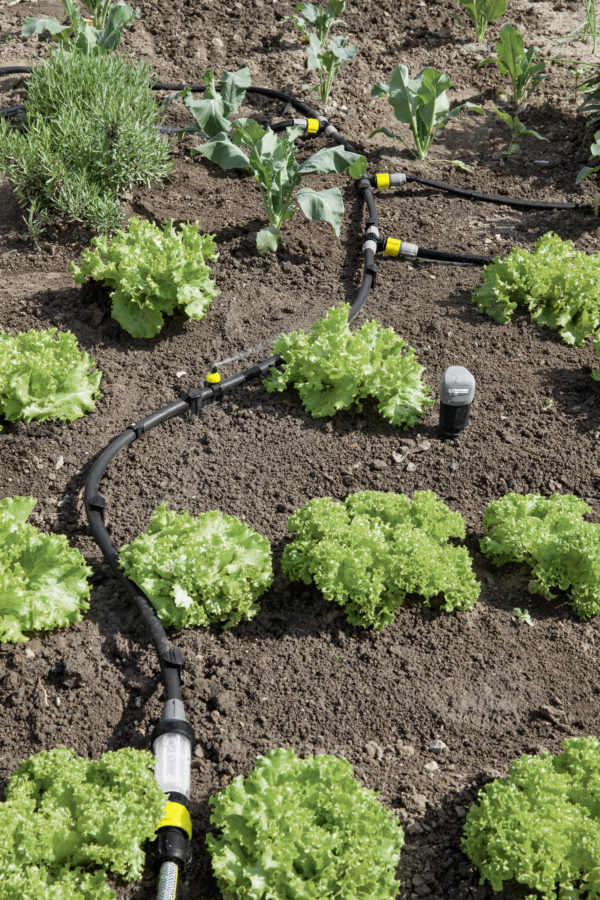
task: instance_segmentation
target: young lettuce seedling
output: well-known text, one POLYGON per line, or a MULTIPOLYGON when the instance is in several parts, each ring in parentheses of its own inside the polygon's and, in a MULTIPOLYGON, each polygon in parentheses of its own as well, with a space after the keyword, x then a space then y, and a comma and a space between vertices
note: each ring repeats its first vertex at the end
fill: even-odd
POLYGON ((520 152, 520 145, 517 140, 522 136, 532 136, 542 141, 549 142, 549 139, 545 137, 535 130, 527 128, 520 120, 517 115, 513 116, 505 112, 500 110, 493 104, 493 109, 502 122, 509 128, 511 133, 509 143, 507 149, 502 152, 505 157, 508 161, 514 153, 520 152))
POLYGON ((333 81, 343 62, 352 60, 358 51, 358 46, 348 44, 348 37, 337 36, 328 44, 330 30, 336 25, 344 25, 344 21, 335 17, 345 12, 345 0, 329 0, 325 8, 306 2, 298 4, 294 10, 294 15, 284 18, 282 22, 291 21, 301 34, 308 47, 308 55, 307 66, 309 70, 318 72, 319 86, 304 85, 319 94, 322 104, 326 104, 332 87, 333 81))
POLYGON ((521 105, 533 92, 540 83, 548 77, 544 69, 544 63, 534 61, 539 48, 534 46, 526 50, 520 32, 513 26, 507 23, 501 28, 499 39, 496 43, 497 56, 482 60, 478 65, 496 64, 500 73, 510 77, 512 84, 512 102, 517 106, 521 105))
MULTIPOLYGON (((482 43, 489 23, 503 15, 506 10, 506 0, 459 0, 472 22, 475 28, 477 42, 482 43)), ((462 22, 461 18, 456 16, 457 19, 462 22)))
POLYGON ((370 137, 380 133, 401 141, 419 159, 425 158, 436 135, 445 127, 449 120, 455 117, 464 109, 470 109, 482 115, 483 109, 468 102, 459 105, 451 110, 447 90, 452 86, 448 75, 430 67, 423 69, 414 79, 410 78, 407 66, 399 65, 393 72, 389 83, 376 83, 372 88, 371 97, 383 97, 387 98, 398 121, 409 125, 414 139, 416 151, 407 145, 403 138, 384 127, 377 129, 371 133, 370 137))
POLYGON ((256 244, 260 256, 278 249, 282 224, 291 218, 296 210, 294 200, 309 220, 324 220, 331 224, 335 234, 339 235, 344 206, 340 191, 336 188, 318 191, 308 188, 296 191, 304 175, 312 173, 347 172, 354 178, 360 178, 366 169, 366 157, 345 150, 342 146, 322 149, 300 165, 296 160, 294 139, 304 132, 298 128, 287 128, 285 135, 278 136, 269 128, 265 131, 254 119, 242 118, 233 121, 230 136, 223 130, 205 144, 195 148, 193 152, 202 154, 226 170, 235 168, 248 169, 253 176, 259 189, 269 225, 258 232, 256 244))
POLYGON ((64 9, 71 23, 63 26, 53 16, 37 19, 28 16, 23 23, 22 35, 27 36, 46 32, 65 49, 75 49, 90 56, 114 51, 119 45, 124 28, 133 23, 140 13, 122 1, 112 6, 109 0, 81 0, 91 18, 81 17, 75 0, 61 0, 64 9))

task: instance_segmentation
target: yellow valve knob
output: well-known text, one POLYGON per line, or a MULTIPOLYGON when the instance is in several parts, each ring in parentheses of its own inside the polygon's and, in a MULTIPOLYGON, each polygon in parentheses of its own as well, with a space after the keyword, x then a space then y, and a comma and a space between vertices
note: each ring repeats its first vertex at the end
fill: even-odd
POLYGON ((387 238, 384 251, 385 255, 393 257, 398 256, 400 252, 401 244, 401 240, 392 238, 387 238))
POLYGON ((157 827, 157 830, 166 827, 178 827, 185 831, 189 839, 192 840, 192 825, 190 813, 184 805, 176 802, 170 801, 166 805, 163 817, 157 827))
POLYGON ((221 380, 221 376, 219 372, 209 372, 206 377, 207 384, 218 384, 221 380))
POLYGON ((390 187, 390 177, 389 173, 380 173, 375 175, 376 181, 376 187, 379 189, 386 189, 390 187))
POLYGON ((319 120, 314 118, 308 118, 307 123, 306 132, 312 134, 318 133, 320 125, 319 120))

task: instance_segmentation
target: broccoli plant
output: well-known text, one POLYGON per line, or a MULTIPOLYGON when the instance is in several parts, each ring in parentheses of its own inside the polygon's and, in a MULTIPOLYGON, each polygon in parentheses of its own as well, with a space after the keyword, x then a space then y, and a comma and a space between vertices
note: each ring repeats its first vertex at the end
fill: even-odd
POLYGON ((262 756, 245 780, 240 775, 211 799, 211 822, 220 832, 206 836, 215 876, 224 900, 262 900, 267 897, 277 898, 292 897, 298 900, 355 900, 368 897, 380 900, 395 900, 399 886, 395 873, 405 836, 396 818, 379 803, 376 793, 362 786, 354 777, 352 767, 346 759, 323 754, 300 759, 291 749, 275 749, 262 756))
POLYGON ((497 565, 513 562, 523 562, 531 568, 530 592, 552 598, 555 589, 566 592, 576 615, 582 620, 600 614, 600 524, 583 521, 582 517, 592 511, 589 505, 576 496, 555 494, 548 498, 539 495, 510 493, 488 505, 483 518, 483 537, 480 543, 482 552, 497 565))
POLYGON ((293 15, 282 20, 283 22, 291 21, 301 34, 308 47, 307 69, 318 72, 319 86, 304 85, 318 94, 323 105, 327 104, 333 82, 343 63, 352 60, 358 51, 358 46, 349 44, 347 37, 337 35, 330 42, 329 38, 332 27, 346 24, 336 16, 345 12, 345 0, 328 0, 326 7, 316 6, 310 2, 302 2, 295 7, 293 15))
POLYGON ((65 49, 74 49, 85 54, 100 54, 114 51, 119 45, 124 28, 132 24, 140 13, 121 0, 114 5, 108 0, 82 0, 83 5, 89 14, 89 18, 80 14, 75 0, 60 0, 69 19, 69 24, 61 25, 56 18, 51 16, 38 19, 28 17, 23 21, 22 36, 47 33, 65 49))
POLYGON ((512 102, 517 106, 521 105, 530 96, 540 83, 548 77, 542 61, 537 61, 538 47, 532 47, 526 50, 520 32, 513 26, 507 23, 501 28, 499 38, 496 45, 497 56, 482 60, 478 65, 496 64, 500 73, 509 76, 512 86, 512 102))
POLYGON ((227 133, 231 126, 228 118, 238 111, 244 99, 247 89, 251 84, 251 77, 249 68, 245 67, 231 74, 226 69, 216 84, 214 74, 210 69, 204 75, 205 89, 200 98, 196 99, 187 87, 182 93, 185 105, 196 121, 196 126, 191 128, 191 133, 200 132, 212 138, 221 132, 227 133))
POLYGON ((289 128, 280 137, 269 128, 265 131, 257 122, 249 118, 239 118, 233 122, 230 136, 224 131, 218 133, 208 142, 195 148, 195 152, 203 155, 226 170, 238 168, 248 170, 257 184, 269 225, 258 232, 256 242, 259 255, 277 251, 282 225, 294 215, 296 202, 308 219, 328 221, 337 235, 339 235, 344 206, 342 196, 338 188, 316 191, 310 188, 297 189, 301 184, 303 176, 311 173, 348 172, 353 178, 360 178, 366 169, 366 157, 347 151, 341 146, 322 149, 301 164, 296 161, 294 139, 304 132, 298 128, 289 128))
POLYGON ((447 93, 452 84, 448 75, 430 67, 423 69, 414 79, 410 78, 407 66, 399 64, 393 72, 389 83, 377 83, 372 87, 371 96, 375 98, 387 98, 398 121, 410 126, 415 145, 415 150, 408 146, 402 137, 383 127, 372 132, 370 137, 382 133, 403 143, 411 153, 421 159, 426 157, 434 139, 443 128, 465 108, 483 114, 482 108, 468 102, 459 105, 451 109, 447 93))
POLYGON ((468 814, 463 834, 463 850, 480 871, 482 884, 487 880, 494 891, 504 892, 512 880, 531 889, 540 900, 572 899, 597 900, 600 888, 600 809, 598 801, 598 785, 600 777, 600 742, 594 737, 566 739, 561 754, 523 755, 512 763, 506 778, 498 778, 486 785, 468 814))
POLYGON ((433 402, 429 395, 429 388, 422 380, 423 367, 418 362, 415 351, 392 329, 385 329, 376 321, 369 321, 351 332, 348 321, 349 305, 341 304, 315 323, 308 335, 302 330, 281 336, 274 342, 273 351, 282 355, 285 365, 284 371, 273 369, 264 384, 268 391, 282 391, 291 383, 297 388, 306 411, 317 417, 333 415, 339 410, 353 407, 362 408, 362 401, 369 397, 376 399, 380 414, 397 426, 412 427, 433 402))
POLYGON ((343 504, 326 498, 314 498, 289 518, 288 529, 299 533, 285 548, 282 561, 283 572, 292 580, 316 585, 326 599, 342 606, 350 624, 381 629, 393 622, 396 610, 408 594, 419 594, 427 607, 435 600, 445 612, 473 607, 479 595, 480 587, 474 575, 467 549, 448 544, 449 537, 465 537, 465 525, 460 513, 452 511, 431 491, 416 491, 411 499, 404 495, 374 491, 364 491, 348 496, 343 504))
POLYGON ((503 15, 506 10, 506 0, 458 0, 471 20, 475 29, 477 42, 482 43, 489 23, 503 15))
POLYGON ((510 131, 510 139, 506 150, 502 151, 502 155, 508 160, 516 153, 520 151, 519 139, 524 136, 530 136, 542 141, 549 142, 549 139, 545 137, 535 130, 527 128, 520 120, 516 114, 513 116, 504 111, 499 110, 494 104, 493 109, 500 120, 507 126, 510 131))

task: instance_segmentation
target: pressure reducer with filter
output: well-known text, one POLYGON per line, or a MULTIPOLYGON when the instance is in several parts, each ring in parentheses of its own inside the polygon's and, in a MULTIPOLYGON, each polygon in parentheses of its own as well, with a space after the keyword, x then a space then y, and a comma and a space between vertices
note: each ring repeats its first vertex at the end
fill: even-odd
POLYGON ((442 437, 457 440, 466 426, 468 422, 475 391, 475 378, 464 366, 450 366, 443 373, 440 384, 440 432, 442 437))

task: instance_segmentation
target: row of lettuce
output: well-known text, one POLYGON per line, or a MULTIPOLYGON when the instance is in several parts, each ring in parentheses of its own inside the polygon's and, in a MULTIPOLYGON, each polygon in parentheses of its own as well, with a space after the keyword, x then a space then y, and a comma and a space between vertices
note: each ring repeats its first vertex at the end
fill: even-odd
MULTIPOLYGON (((342 409, 359 408, 367 398, 375 402, 381 415, 397 426, 412 427, 433 403, 414 349, 390 328, 384 328, 375 320, 350 331, 347 304, 341 304, 315 323, 308 334, 302 330, 282 335, 274 342, 273 351, 283 356, 284 370, 273 369, 264 386, 273 392, 295 385, 306 411, 316 417, 329 416, 342 409)), ((88 275, 111 288, 112 316, 134 337, 152 337, 163 327, 164 317, 178 310, 192 320, 201 319, 217 290, 207 262, 218 256, 212 235, 199 235, 197 225, 183 224, 177 232, 170 221, 162 229, 144 220, 135 219, 109 243, 106 238, 94 238, 95 249, 84 251, 81 266, 71 265, 76 281, 83 282, 88 275)), ((596 353, 600 356, 600 254, 587 255, 551 233, 540 238, 532 252, 516 248, 509 256, 486 267, 472 297, 479 310, 506 324, 518 308, 526 309, 537 324, 557 330, 564 342, 577 347, 592 335, 596 353)), ((0 332, 0 415, 9 422, 59 420, 71 422, 93 410, 100 395, 101 374, 88 354, 79 350, 73 333, 49 329, 16 333, 0 332)), ((600 368, 591 373, 598 381, 600 368)))
MULTIPOLYGON (((374 791, 359 784, 347 759, 324 754, 299 758, 291 748, 269 750, 246 777, 239 775, 210 800, 213 831, 205 836, 213 871, 223 900, 263 900, 267 897, 321 900, 372 898, 395 900, 400 884, 396 876, 405 833, 394 814, 383 807, 374 791)), ((116 894, 108 879, 126 881, 140 878, 144 870, 145 850, 163 816, 167 801, 153 777, 153 756, 148 752, 128 748, 104 753, 99 760, 84 759, 63 747, 38 753, 21 764, 8 781, 5 801, 0 804, 0 863, 3 873, 2 898, 11 900, 115 900, 116 894)), ((532 897, 548 900, 571 897, 592 900, 597 896, 600 814, 596 789, 600 764, 600 740, 592 737, 566 739, 561 754, 524 755, 511 764, 507 776, 488 783, 468 812, 461 847, 496 892, 513 881, 537 892, 532 897)))
MULTIPOLYGON (((375 491, 360 491, 339 502, 326 497, 312 499, 290 517, 287 528, 297 535, 284 547, 281 569, 291 582, 313 583, 327 601, 340 605, 351 625, 380 630, 394 621, 397 609, 409 594, 421 597, 425 605, 447 612, 471 609, 481 593, 467 548, 449 541, 465 538, 465 524, 459 512, 450 510, 432 491, 416 491, 413 496, 375 491)), ((227 629, 252 618, 259 612, 258 600, 274 582, 270 542, 236 517, 212 510, 193 517, 186 511, 177 514, 163 503, 153 512, 148 529, 119 551, 123 571, 146 593, 164 625, 177 627, 222 623, 227 629)), ((496 565, 524 562, 531 570, 530 592, 552 599, 557 591, 567 595, 575 615, 584 620, 600 614, 600 525, 583 519, 592 510, 581 498, 556 493, 549 497, 510 493, 489 504, 484 514, 481 552, 496 565)), ((79 551, 71 547, 63 535, 41 533, 26 521, 37 501, 30 497, 13 497, 0 500, 0 584, 3 601, 0 613, 0 641, 24 642, 32 632, 57 628, 79 620, 88 607, 91 571, 79 551)))

